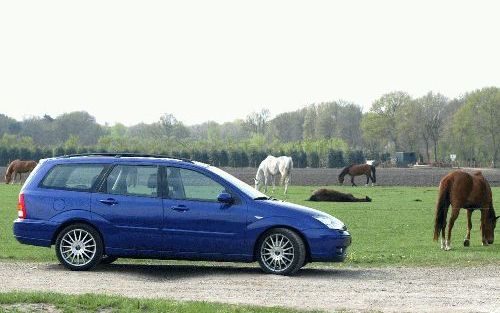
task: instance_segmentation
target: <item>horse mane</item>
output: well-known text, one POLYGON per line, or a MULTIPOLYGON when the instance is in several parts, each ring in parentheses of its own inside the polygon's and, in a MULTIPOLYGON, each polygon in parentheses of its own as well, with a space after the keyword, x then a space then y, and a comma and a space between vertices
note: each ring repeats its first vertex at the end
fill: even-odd
POLYGON ((255 179, 259 181, 264 179, 264 171, 263 167, 259 166, 259 167, 256 174, 255 179))
POLYGON ((349 171, 352 166, 354 166, 354 164, 351 164, 347 166, 343 168, 343 169, 339 175, 339 177, 344 177, 349 171))
POLYGON ((8 176, 6 175, 11 175, 14 170, 14 166, 17 162, 18 161, 20 160, 16 159, 9 163, 9 164, 6 170, 6 174, 4 175, 8 176))

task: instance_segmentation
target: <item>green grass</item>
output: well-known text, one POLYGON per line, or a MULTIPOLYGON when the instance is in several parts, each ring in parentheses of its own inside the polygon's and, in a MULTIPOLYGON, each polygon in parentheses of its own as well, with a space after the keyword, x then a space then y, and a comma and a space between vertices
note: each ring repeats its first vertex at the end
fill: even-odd
POLYGON ((74 295, 66 295, 54 293, 42 293, 10 292, 8 293, 0 293, 0 312, 21 312, 34 311, 33 309, 23 310, 22 307, 27 308, 31 304, 42 304, 51 305, 53 309, 68 313, 79 312, 183 312, 187 313, 192 312, 214 312, 221 313, 228 312, 235 313, 252 312, 265 313, 306 312, 287 308, 246 306, 193 301, 180 302, 171 300, 155 299, 135 299, 118 296, 98 295, 94 294, 74 295))
MULTIPOLYGON (((482 247, 479 226, 479 212, 473 213, 473 226, 470 248, 464 248, 462 244, 466 227, 466 215, 463 209, 453 231, 452 244, 454 249, 448 252, 440 251, 438 243, 432 241, 434 208, 438 189, 434 187, 334 187, 340 191, 352 193, 359 197, 367 195, 374 200, 370 203, 318 203, 306 201, 314 187, 308 186, 304 187, 292 186, 289 190, 288 201, 312 207, 334 215, 346 223, 353 238, 347 261, 342 265, 367 266, 384 266, 388 265, 411 266, 500 264, 500 238, 492 246, 482 247)), ((35 247, 18 244, 12 235, 12 222, 16 217, 17 196, 20 185, 2 185, 0 187, 0 259, 28 260, 33 261, 57 261, 53 249, 35 247)), ((493 192, 496 208, 500 207, 500 187, 494 187, 493 192)), ((274 195, 282 199, 282 189, 277 189, 274 195)))

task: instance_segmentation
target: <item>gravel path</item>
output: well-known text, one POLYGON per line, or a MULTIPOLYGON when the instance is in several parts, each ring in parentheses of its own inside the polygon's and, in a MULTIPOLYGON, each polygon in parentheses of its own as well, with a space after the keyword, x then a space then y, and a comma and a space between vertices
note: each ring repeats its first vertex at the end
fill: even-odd
POLYGON ((500 266, 488 266, 481 268, 440 268, 436 267, 402 268, 331 268, 325 267, 303 268, 296 277, 286 277, 262 274, 257 267, 227 263, 223 263, 212 266, 180 265, 152 265, 122 264, 101 266, 90 272, 72 272, 64 269, 61 265, 41 263, 16 263, 0 262, 0 292, 16 290, 48 291, 72 294, 89 293, 124 295, 128 297, 167 298, 179 300, 196 300, 269 306, 281 306, 306 309, 365 311, 371 310, 387 312, 500 312, 500 266))

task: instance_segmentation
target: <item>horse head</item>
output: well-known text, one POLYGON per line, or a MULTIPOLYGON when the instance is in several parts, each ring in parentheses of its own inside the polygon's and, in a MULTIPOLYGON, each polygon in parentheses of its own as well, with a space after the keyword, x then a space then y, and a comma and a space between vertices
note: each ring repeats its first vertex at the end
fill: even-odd
POLYGON ((483 231, 484 237, 488 244, 493 244, 494 240, 494 231, 496 227, 497 221, 500 216, 495 216, 495 214, 494 210, 490 209, 489 211, 489 215, 487 219, 488 223, 487 223, 481 227, 483 231))
POLYGON ((344 180, 344 176, 340 175, 338 177, 338 181, 340 185, 343 185, 344 180))
POLYGON ((5 175, 5 183, 8 184, 11 182, 12 178, 12 174, 8 173, 6 174, 5 175))
POLYGON ((258 178, 254 178, 255 188, 255 189, 259 190, 260 188, 261 182, 258 178))

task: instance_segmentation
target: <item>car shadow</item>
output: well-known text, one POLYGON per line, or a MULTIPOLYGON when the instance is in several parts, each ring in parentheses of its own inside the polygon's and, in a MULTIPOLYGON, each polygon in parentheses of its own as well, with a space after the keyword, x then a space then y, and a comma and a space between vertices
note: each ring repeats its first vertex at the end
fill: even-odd
MULTIPOLYGON (((101 273, 115 273, 119 275, 129 275, 141 279, 145 279, 149 281, 159 281, 184 279, 202 277, 208 278, 218 276, 229 276, 233 275, 246 276, 264 276, 268 275, 261 270, 256 263, 243 265, 228 263, 224 263, 213 265, 173 264, 147 264, 117 263, 115 264, 99 265, 90 271, 101 273)), ((344 279, 355 279, 362 276, 365 277, 372 275, 374 270, 368 269, 346 268, 323 268, 305 267, 291 277, 304 278, 324 279, 328 280, 341 278, 344 279)), ((47 269, 52 270, 61 271, 66 270, 61 264, 52 264, 47 266, 47 269)))

